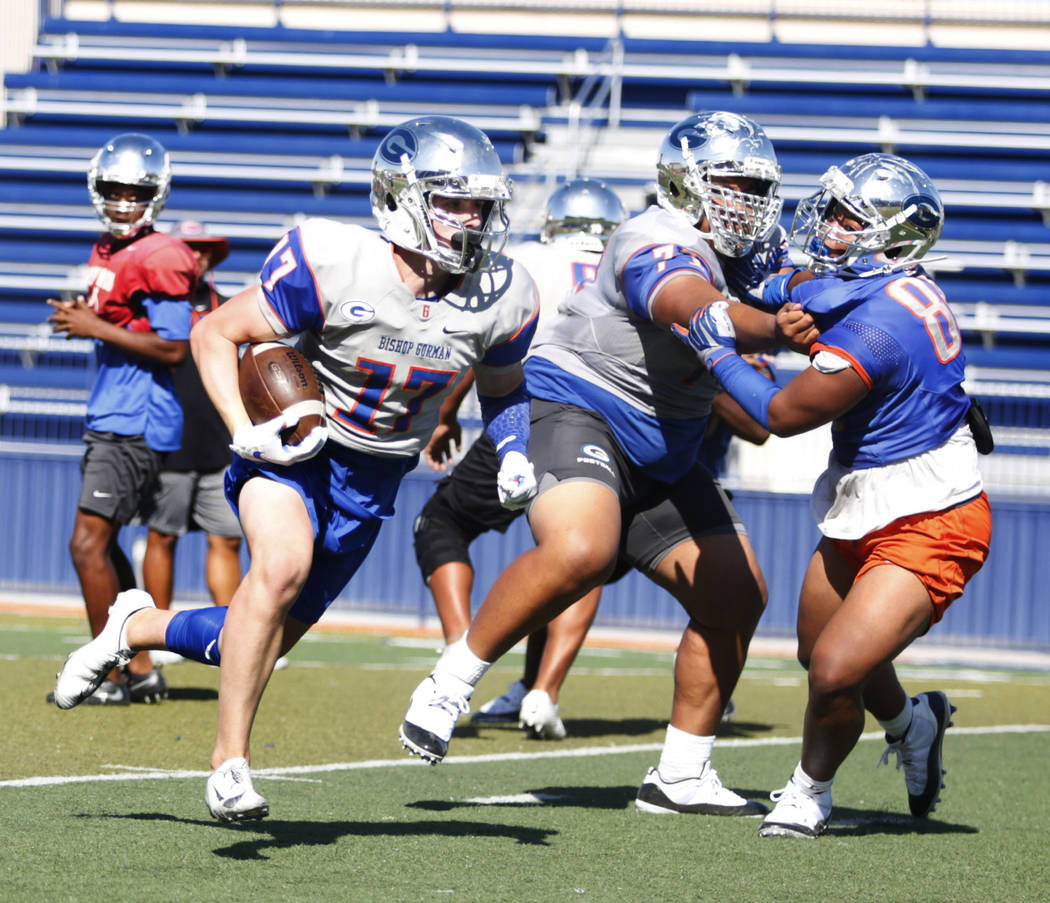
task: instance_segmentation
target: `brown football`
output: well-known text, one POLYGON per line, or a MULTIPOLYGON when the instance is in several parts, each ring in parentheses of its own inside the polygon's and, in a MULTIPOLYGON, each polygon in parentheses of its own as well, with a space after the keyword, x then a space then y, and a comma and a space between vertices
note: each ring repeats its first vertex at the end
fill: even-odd
POLYGON ((281 438, 286 445, 295 445, 302 441, 313 428, 324 423, 324 408, 323 393, 310 362, 296 348, 277 342, 266 342, 248 345, 239 364, 239 389, 246 410, 254 425, 269 420, 292 409, 300 415, 297 424, 282 431, 281 438))

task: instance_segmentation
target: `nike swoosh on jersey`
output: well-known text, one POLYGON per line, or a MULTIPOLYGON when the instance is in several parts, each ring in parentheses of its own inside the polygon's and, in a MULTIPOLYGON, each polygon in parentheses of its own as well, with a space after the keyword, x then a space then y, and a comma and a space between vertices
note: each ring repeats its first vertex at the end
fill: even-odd
POLYGON ((112 493, 104 492, 97 490, 93 490, 92 495, 95 498, 99 498, 99 499, 112 497, 112 493))
POLYGON ((204 657, 208 662, 213 661, 211 654, 212 649, 213 649, 218 641, 213 639, 207 646, 204 652, 204 657))

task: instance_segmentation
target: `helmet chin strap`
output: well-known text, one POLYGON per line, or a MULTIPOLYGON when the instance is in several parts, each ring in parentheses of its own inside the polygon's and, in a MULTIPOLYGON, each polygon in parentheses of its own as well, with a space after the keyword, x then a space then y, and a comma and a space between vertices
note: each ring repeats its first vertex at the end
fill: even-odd
POLYGON ((481 244, 480 237, 472 239, 468 237, 465 230, 457 233, 450 238, 449 242, 452 250, 459 254, 466 270, 470 272, 476 271, 480 258, 481 244))

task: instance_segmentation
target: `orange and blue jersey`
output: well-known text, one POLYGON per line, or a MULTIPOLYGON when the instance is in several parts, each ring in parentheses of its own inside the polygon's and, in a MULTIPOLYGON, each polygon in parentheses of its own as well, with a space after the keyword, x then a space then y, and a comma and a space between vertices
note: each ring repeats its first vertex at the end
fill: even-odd
POLYGON ((907 458, 942 445, 959 427, 969 408, 970 401, 962 388, 965 360, 960 329, 941 289, 918 267, 907 271, 858 276, 827 276, 801 283, 792 290, 791 298, 812 314, 821 333, 809 354, 829 351, 848 361, 870 391, 857 405, 834 422, 832 433, 835 456, 845 466, 855 468, 873 467, 907 458))

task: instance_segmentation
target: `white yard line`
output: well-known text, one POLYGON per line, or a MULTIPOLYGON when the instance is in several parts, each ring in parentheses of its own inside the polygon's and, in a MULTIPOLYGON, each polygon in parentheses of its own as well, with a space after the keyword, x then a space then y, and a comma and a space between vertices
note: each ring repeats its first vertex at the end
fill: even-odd
MULTIPOLYGON (((106 767, 120 770, 113 773, 90 775, 46 776, 0 781, 0 787, 20 788, 140 780, 200 779, 210 775, 207 771, 148 769, 136 766, 111 765, 106 767)), ((512 753, 447 757, 442 764, 446 766, 528 760, 594 757, 661 750, 662 743, 589 747, 522 753, 512 753)), ((420 759, 406 757, 396 759, 281 767, 253 770, 253 776, 287 780, 298 776, 389 767, 426 767, 420 759)), ((984 727, 958 727, 951 730, 951 737, 1001 734, 1050 733, 1050 725, 1001 725, 984 727)), ((718 750, 793 745, 801 744, 801 737, 777 737, 773 738, 719 739, 717 743, 718 750)), ((878 731, 862 734, 860 739, 884 741, 884 733, 878 731)))

